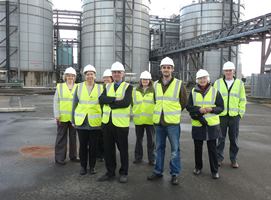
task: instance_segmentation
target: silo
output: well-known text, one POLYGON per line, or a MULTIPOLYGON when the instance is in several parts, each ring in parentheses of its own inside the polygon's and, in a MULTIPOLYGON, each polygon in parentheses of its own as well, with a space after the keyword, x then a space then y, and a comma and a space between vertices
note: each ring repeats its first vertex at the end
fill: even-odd
POLYGON ((148 69, 149 51, 149 0, 90 0, 83 0, 82 29, 82 66, 89 64, 95 65, 97 72, 97 80, 101 78, 103 71, 111 66, 113 62, 118 61, 122 62, 125 56, 125 64, 126 72, 135 73, 138 78, 141 72, 148 69), (126 18, 122 18, 125 14, 126 18))
MULTIPOLYGON (((243 10, 239 10, 244 7, 239 7, 237 2, 233 1, 233 5, 231 8, 231 1, 227 0, 202 0, 197 3, 193 3, 180 9, 180 40, 183 40, 195 37, 208 32, 220 29, 230 24, 236 24, 238 19, 234 16, 239 16, 238 11, 242 17, 243 10), (232 9, 232 16, 232 18, 230 15, 232 9)), ((225 48, 221 50, 215 50, 207 52, 204 52, 204 61, 203 68, 207 70, 211 76, 211 80, 213 81, 219 77, 221 73, 221 65, 228 60, 229 54, 229 48, 225 48)), ((231 61, 238 62, 237 67, 237 73, 239 77, 241 74, 241 67, 239 55, 240 51, 235 46, 231 50, 232 54, 231 61)), ((193 74, 195 73, 194 69, 190 68, 190 73, 193 74)))
POLYGON ((174 16, 170 18, 158 18, 158 17, 151 20, 151 24, 150 24, 152 31, 152 35, 151 39, 152 39, 151 45, 151 49, 155 49, 166 46, 175 44, 179 41, 179 37, 180 29, 179 31, 180 25, 179 16, 174 16))
MULTIPOLYGON (((10 68, 13 72, 13 77, 10 78, 23 80, 26 86, 45 86, 52 83, 53 69, 53 25, 52 4, 51 0, 37 0, 33 1, 29 0, 9 0, 9 10, 10 14, 9 16, 10 26, 9 30, 10 36, 10 68)), ((1 48, 0 59, 6 58, 6 46, 5 48, 1 48)), ((6 38, 6 29, 1 28, 1 37, 6 38)), ((3 16, 3 11, 6 7, 1 3, 1 16, 3 16)), ((6 63, 4 62, 0 67, 5 68, 6 63)), ((5 23, 5 19, 0 24, 5 23)))

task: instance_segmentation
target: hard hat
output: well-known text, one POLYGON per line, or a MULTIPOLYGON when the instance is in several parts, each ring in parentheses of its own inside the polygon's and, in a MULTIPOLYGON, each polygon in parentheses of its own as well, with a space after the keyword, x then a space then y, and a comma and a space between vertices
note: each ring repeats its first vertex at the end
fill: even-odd
POLYGON ((104 77, 112 76, 111 70, 110 69, 106 69, 103 74, 103 78, 104 77))
POLYGON ((233 62, 227 61, 229 62, 224 63, 223 68, 223 70, 235 70, 235 66, 233 62))
POLYGON ((209 77, 209 73, 205 70, 204 69, 200 69, 196 74, 196 79, 203 77, 209 77))
POLYGON ((72 74, 76 76, 76 72, 74 68, 70 67, 69 67, 65 69, 64 74, 72 74))
POLYGON ((91 71, 96 73, 96 71, 95 67, 89 64, 85 66, 83 71, 84 75, 87 71, 91 71))
POLYGON ((160 65, 160 67, 164 65, 170 65, 174 67, 174 63, 172 59, 168 57, 166 57, 162 59, 160 65))
POLYGON ((150 79, 151 80, 152 79, 151 74, 147 71, 145 71, 141 73, 140 78, 141 79, 150 79))
POLYGON ((124 73, 125 70, 123 64, 117 61, 118 62, 113 63, 111 67, 111 72, 114 71, 123 71, 124 73))

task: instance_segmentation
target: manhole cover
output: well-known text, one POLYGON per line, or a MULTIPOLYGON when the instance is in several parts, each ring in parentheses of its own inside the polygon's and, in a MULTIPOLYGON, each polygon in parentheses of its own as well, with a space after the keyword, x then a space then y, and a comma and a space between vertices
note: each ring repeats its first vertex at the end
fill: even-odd
POLYGON ((47 157, 51 157, 54 153, 54 148, 51 146, 25 146, 20 149, 20 152, 25 156, 33 157, 38 158, 47 157))

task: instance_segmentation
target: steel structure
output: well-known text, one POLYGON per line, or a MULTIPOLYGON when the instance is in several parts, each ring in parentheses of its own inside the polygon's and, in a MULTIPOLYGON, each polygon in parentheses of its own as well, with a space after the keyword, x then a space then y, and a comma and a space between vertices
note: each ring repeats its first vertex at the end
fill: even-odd
POLYGON ((1 18, 0 19, 0 27, 6 28, 5 29, 5 35, 2 39, 2 36, 0 40, 0 45, 1 51, 5 49, 5 57, 1 58, 0 61, 0 67, 2 67, 4 63, 4 69, 7 70, 7 82, 10 82, 10 72, 11 68, 10 64, 11 56, 15 54, 18 50, 18 47, 16 46, 11 46, 10 44, 10 40, 11 36, 16 34, 18 30, 18 26, 13 24, 10 24, 10 19, 12 14, 13 15, 17 12, 18 8, 18 4, 15 2, 6 1, 2 1, 0 4, 4 5, 5 9, 5 15, 1 18))
POLYGON ((267 39, 271 39, 271 13, 265 15, 261 16, 245 21, 238 23, 238 24, 223 28, 224 29, 214 31, 195 37, 191 39, 183 40, 179 42, 175 45, 169 46, 162 48, 156 49, 150 52, 150 60, 157 60, 162 57, 168 55, 174 56, 174 55, 182 53, 183 54, 193 54, 199 56, 202 52, 207 51, 234 46, 241 44, 244 44, 255 41, 262 41, 262 52, 261 69, 261 73, 263 73, 265 64, 271 51, 271 45, 270 40, 267 45, 267 39))
POLYGON ((54 30, 54 40, 55 64, 55 68, 57 76, 58 82, 60 78, 61 71, 64 71, 67 66, 60 65, 59 60, 59 52, 58 50, 63 42, 68 45, 72 46, 73 48, 77 48, 77 53, 78 58, 77 65, 73 63, 72 64, 71 66, 75 68, 78 71, 82 70, 81 69, 81 38, 82 22, 81 18, 82 16, 82 12, 78 11, 57 10, 53 10, 54 30), (60 31, 62 30, 77 31, 78 33, 78 37, 76 38, 60 38, 60 31))
POLYGON ((171 18, 159 18, 161 17, 151 15, 150 18, 150 39, 151 43, 150 45, 150 49, 154 49, 165 46, 174 44, 179 41, 179 35, 180 17, 178 16, 174 16, 171 18))

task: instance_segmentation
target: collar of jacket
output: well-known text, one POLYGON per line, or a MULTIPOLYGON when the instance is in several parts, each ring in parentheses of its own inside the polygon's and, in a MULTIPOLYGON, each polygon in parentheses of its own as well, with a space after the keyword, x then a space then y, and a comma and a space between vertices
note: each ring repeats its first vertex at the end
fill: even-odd
MULTIPOLYGON (((225 75, 223 75, 223 79, 225 82, 226 78, 225 80, 225 75)), ((234 81, 237 79, 235 78, 237 77, 233 76, 234 81)))
POLYGON ((204 96, 205 96, 211 87, 211 83, 208 83, 208 87, 203 91, 199 86, 200 85, 196 84, 195 89, 194 91, 200 93, 204 96))
POLYGON ((170 81, 165 85, 163 83, 162 77, 163 79, 162 75, 158 81, 158 83, 161 83, 163 85, 161 86, 166 86, 170 85, 172 81, 173 81, 175 77, 172 75, 172 77, 170 81))
POLYGON ((154 90, 153 86, 149 86, 145 92, 144 91, 143 87, 137 86, 136 90, 140 92, 142 94, 153 93, 154 91, 154 90))

